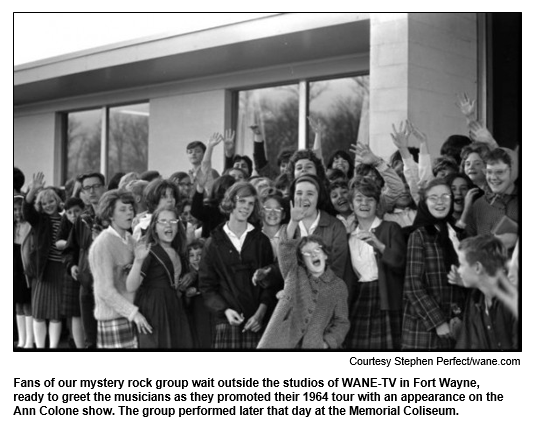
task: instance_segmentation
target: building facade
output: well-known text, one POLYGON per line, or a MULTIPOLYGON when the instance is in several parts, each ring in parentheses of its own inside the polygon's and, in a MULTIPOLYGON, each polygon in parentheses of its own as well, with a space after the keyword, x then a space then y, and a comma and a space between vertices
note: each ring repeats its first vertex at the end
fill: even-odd
MULTIPOLYGON (((196 139, 205 142, 212 133, 232 129, 237 131, 237 153, 252 155, 252 138, 249 127, 252 123, 263 124, 270 162, 274 162, 279 150, 309 147, 312 139, 306 116, 319 116, 327 127, 327 137, 323 135, 324 157, 358 139, 369 143, 374 152, 386 158, 395 151, 390 135, 392 126, 408 118, 428 136, 432 154, 436 156, 443 141, 451 134, 467 134, 466 124, 455 103, 457 94, 464 92, 477 101, 478 116, 505 146, 513 147, 520 142, 521 84, 521 14, 453 13, 349 13, 327 14, 287 13, 186 34, 171 34, 125 42, 17 66, 14 72, 14 164, 28 175, 43 170, 49 184, 60 185, 83 169, 97 169, 110 177, 116 172, 157 170, 165 176, 189 168, 185 146, 196 139), (502 34, 508 26, 520 33, 502 34)), ((213 166, 221 172, 224 152, 214 152, 213 166)))

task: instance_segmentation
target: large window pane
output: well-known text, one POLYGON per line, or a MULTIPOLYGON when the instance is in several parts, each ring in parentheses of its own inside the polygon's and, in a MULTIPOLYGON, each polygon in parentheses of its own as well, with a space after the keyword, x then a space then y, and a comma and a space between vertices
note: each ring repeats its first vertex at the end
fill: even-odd
POLYGON ((298 142, 299 85, 292 85, 241 91, 238 96, 239 100, 237 131, 236 141, 237 145, 237 153, 252 156, 253 133, 248 126, 255 124, 259 125, 264 135, 266 146, 266 155, 271 166, 277 170, 277 158, 280 152, 285 149, 296 151, 298 142))
POLYGON ((68 113, 67 130, 66 180, 88 171, 100 171, 101 125, 101 109, 94 110, 68 113))
MULTIPOLYGON (((369 81, 369 76, 361 76, 312 82, 310 83, 309 106, 309 115, 321 120, 323 124, 322 145, 323 159, 326 164, 336 150, 348 151, 351 144, 356 142, 359 138, 363 141, 368 141, 369 81)), ((311 130, 309 136, 309 142, 313 143, 314 138, 311 130)))
POLYGON ((149 103, 140 104, 110 108, 109 113, 109 151, 107 164, 108 176, 110 179, 116 172, 129 172, 134 171, 139 173, 147 170, 148 160, 149 103))

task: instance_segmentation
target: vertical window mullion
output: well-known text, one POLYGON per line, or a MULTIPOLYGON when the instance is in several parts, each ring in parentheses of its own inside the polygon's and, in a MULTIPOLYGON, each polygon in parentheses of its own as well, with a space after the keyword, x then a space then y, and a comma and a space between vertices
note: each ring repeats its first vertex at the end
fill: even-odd
POLYGON ((307 149, 307 118, 308 114, 309 86, 308 82, 305 80, 301 80, 299 83, 299 105, 298 128, 298 149, 307 149))
POLYGON ((108 181, 109 176, 108 171, 109 135, 108 133, 109 129, 109 110, 106 106, 102 108, 101 117, 101 142, 100 165, 100 171, 108 181))

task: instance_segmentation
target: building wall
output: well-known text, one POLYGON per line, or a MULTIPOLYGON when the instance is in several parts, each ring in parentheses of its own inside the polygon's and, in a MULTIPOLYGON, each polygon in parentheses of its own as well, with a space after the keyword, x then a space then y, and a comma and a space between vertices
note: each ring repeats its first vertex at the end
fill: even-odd
MULTIPOLYGON (((159 171, 167 177, 175 171, 187 171, 190 165, 186 155, 186 148, 188 143, 198 140, 206 144, 208 139, 213 132, 223 132, 225 128, 225 121, 227 101, 227 93, 224 89, 216 91, 203 92, 150 99, 150 108, 149 149, 148 167, 159 171)), ((212 160, 212 164, 217 171, 221 172, 224 164, 222 143, 215 150, 212 160)))
POLYGON ((40 171, 44 173, 47 185, 58 184, 58 175, 55 171, 55 156, 56 130, 55 113, 43 113, 38 115, 18 117, 14 118, 14 166, 20 168, 25 175, 26 181, 26 187, 32 180, 32 175, 40 171))
POLYGON ((386 158, 396 150, 390 137, 391 125, 409 119, 421 130, 427 134, 432 155, 437 155, 444 140, 451 134, 467 134, 466 123, 455 103, 457 94, 465 92, 472 98, 476 98, 477 88, 477 19, 474 13, 400 13, 396 14, 371 14, 371 61, 370 66, 371 88, 371 108, 370 141, 374 150, 386 158))

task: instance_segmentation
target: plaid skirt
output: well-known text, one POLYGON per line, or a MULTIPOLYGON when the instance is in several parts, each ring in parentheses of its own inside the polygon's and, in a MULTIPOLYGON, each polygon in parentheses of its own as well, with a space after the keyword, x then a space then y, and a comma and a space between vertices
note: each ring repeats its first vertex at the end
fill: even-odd
POLYGON ((60 309, 62 296, 62 292, 64 268, 61 262, 52 261, 48 260, 46 264, 45 269, 41 278, 37 279, 35 287, 32 293, 32 317, 39 320, 60 320, 62 317, 60 309))
POLYGON ((235 326, 225 323, 216 324, 214 337, 213 348, 218 349, 256 349, 258 343, 262 336, 263 330, 255 333, 251 331, 242 332, 243 328, 243 325, 235 326))
POLYGON ((76 317, 81 317, 80 302, 80 283, 74 280, 71 276, 64 272, 64 279, 62 291, 61 307, 60 310, 62 315, 67 318, 76 317))
POLYGON ((120 318, 116 319, 103 321, 98 320, 97 337, 97 347, 107 349, 129 349, 138 348, 136 329, 134 324, 125 318, 120 318))
POLYGON ((345 343, 346 349, 376 350, 383 349, 400 349, 401 326, 402 316, 400 311, 385 310, 381 310, 381 303, 378 285, 378 280, 369 282, 358 282, 353 285, 352 292, 354 294, 350 309, 349 318, 351 325, 345 343))

